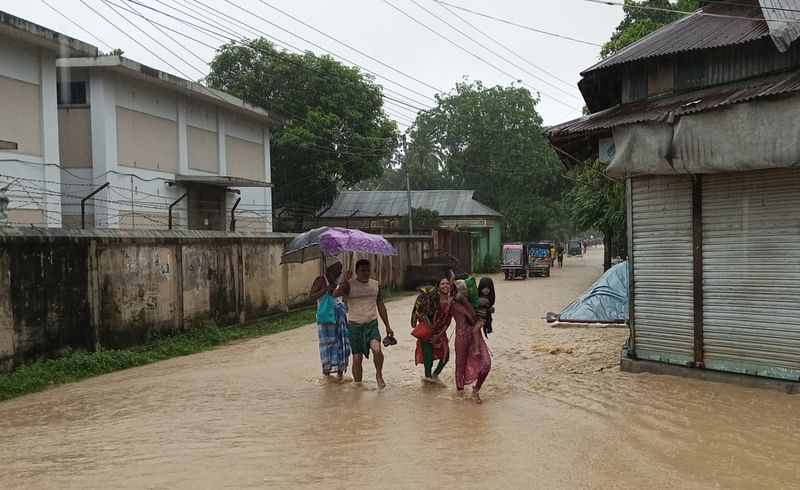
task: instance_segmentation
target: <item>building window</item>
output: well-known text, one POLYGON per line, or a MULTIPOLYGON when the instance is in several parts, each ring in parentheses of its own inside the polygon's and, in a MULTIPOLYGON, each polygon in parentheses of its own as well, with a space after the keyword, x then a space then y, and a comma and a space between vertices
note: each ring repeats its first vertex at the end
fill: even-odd
POLYGON ((84 105, 88 104, 87 96, 86 83, 85 81, 73 81, 69 82, 59 82, 57 85, 57 101, 58 105, 84 105))

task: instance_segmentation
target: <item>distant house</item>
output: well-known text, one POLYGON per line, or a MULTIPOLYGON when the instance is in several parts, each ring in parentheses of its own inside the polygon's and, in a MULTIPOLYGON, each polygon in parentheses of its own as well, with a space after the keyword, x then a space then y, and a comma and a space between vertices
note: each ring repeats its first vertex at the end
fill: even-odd
POLYGON ((547 136, 561 150, 578 158, 598 157, 609 163, 608 174, 627 178, 630 267, 631 329, 630 345, 623 358, 624 369, 662 369, 669 365, 800 381, 800 202, 800 45, 797 41, 800 0, 740 0, 734 3, 705 2, 701 9, 640 40, 584 71, 579 85, 591 114, 548 129, 547 136))
POLYGON ((289 121, 228 94, 118 56, 98 56, 97 48, 0 11, 0 96, 4 102, 0 123, 0 141, 13 142, 17 150, 0 150, 0 188, 9 186, 9 224, 20 226, 137 228, 154 229, 177 228, 247 231, 272 232, 270 130, 289 121))
MULTIPOLYGON (((478 244, 477 259, 482 260, 487 257, 499 261, 501 245, 501 227, 502 215, 493 209, 475 200, 473 190, 428 190, 411 192, 411 204, 413 208, 436 210, 442 220, 441 227, 454 230, 469 231, 475 236, 478 244)), ((408 194, 404 191, 347 191, 339 194, 334 203, 318 217, 319 225, 340 226, 397 232, 407 232, 403 225, 408 214, 408 194)))
POLYGON ((0 108, 0 140, 8 143, 0 149, 0 187, 9 186, 9 223, 24 226, 46 226, 57 227, 61 225, 60 161, 56 93, 56 57, 95 56, 98 48, 0 11, 0 108))

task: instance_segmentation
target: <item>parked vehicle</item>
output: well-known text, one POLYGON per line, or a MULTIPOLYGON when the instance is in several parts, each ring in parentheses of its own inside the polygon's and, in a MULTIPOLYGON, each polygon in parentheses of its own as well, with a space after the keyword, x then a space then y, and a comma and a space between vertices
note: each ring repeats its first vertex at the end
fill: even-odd
POLYGON ((570 240, 568 248, 568 254, 571 256, 582 256, 582 244, 581 240, 574 239, 570 240))
POLYGON ((553 261, 552 257, 551 246, 553 244, 546 242, 540 242, 538 243, 531 243, 527 245, 528 251, 528 272, 529 276, 538 276, 549 277, 553 261))
POLYGON ((505 243, 502 249, 502 269, 506 280, 512 280, 518 277, 525 279, 528 277, 528 267, 529 267, 527 247, 522 243, 505 243))

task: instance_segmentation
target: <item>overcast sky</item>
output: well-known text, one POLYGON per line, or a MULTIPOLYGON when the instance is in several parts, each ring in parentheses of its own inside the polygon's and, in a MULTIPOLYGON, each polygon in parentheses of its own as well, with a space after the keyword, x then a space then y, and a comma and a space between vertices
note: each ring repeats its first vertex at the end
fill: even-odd
MULTIPOLYGON (((222 44, 220 37, 253 37, 261 33, 289 50, 296 48, 322 53, 316 44, 342 58, 378 74, 377 81, 386 88, 385 95, 397 100, 387 102, 387 110, 404 130, 414 118, 415 108, 429 107, 437 90, 448 91, 465 76, 488 85, 507 85, 518 80, 542 93, 539 111, 547 126, 579 116, 583 103, 576 86, 580 71, 597 61, 600 47, 538 33, 444 6, 433 0, 234 0, 84 0, 30 0, 2 0, 0 9, 95 45, 101 49, 122 48, 126 57, 191 80, 203 77, 214 54, 212 47, 222 44), (329 38, 270 8, 270 4, 332 37, 329 38), (341 41, 392 67, 383 66, 330 39, 341 41), (171 53, 121 17, 122 14, 175 53, 171 53), (445 40, 391 7, 387 1, 441 35, 445 40), (158 24, 173 40, 136 14, 136 10, 158 24), (495 44, 463 21, 467 21, 502 45, 495 44), (196 27, 171 19, 157 11, 185 19, 196 27), (45 2, 59 10, 77 26, 51 9, 45 2), (515 64, 511 64, 488 51, 487 47, 515 64), (443 22, 449 23, 469 36, 457 32, 443 22), (215 8, 231 18, 210 11, 215 8), (166 28, 182 31, 185 37, 166 28)), ((447 0, 448 3, 534 28, 596 44, 605 42, 623 16, 621 7, 594 4, 583 0, 447 0)))

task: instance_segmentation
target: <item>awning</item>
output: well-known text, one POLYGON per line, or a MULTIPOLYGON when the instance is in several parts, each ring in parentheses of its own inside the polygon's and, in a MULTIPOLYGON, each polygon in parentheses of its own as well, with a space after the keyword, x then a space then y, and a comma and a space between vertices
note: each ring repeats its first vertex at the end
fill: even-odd
POLYGON ((598 138, 610 136, 613 131, 618 152, 617 134, 633 126, 651 125, 655 127, 677 126, 683 118, 716 111, 749 102, 764 100, 773 100, 780 96, 785 97, 800 91, 800 70, 786 73, 688 92, 634 102, 620 105, 545 129, 545 135, 555 147, 565 153, 564 163, 573 166, 570 156, 580 160, 597 156, 598 148, 598 138))
POLYGON ((658 98, 653 98, 617 106, 548 128, 544 133, 555 145, 560 140, 567 140, 572 137, 605 131, 624 125, 645 122, 655 122, 672 124, 680 116, 699 113, 761 98, 777 96, 800 91, 800 70, 775 76, 758 78, 741 82, 658 98))
POLYGON ((272 187, 271 183, 264 181, 228 176, 185 175, 178 175, 174 180, 174 184, 185 186, 196 185, 200 185, 224 187, 262 187, 260 188, 272 187))

